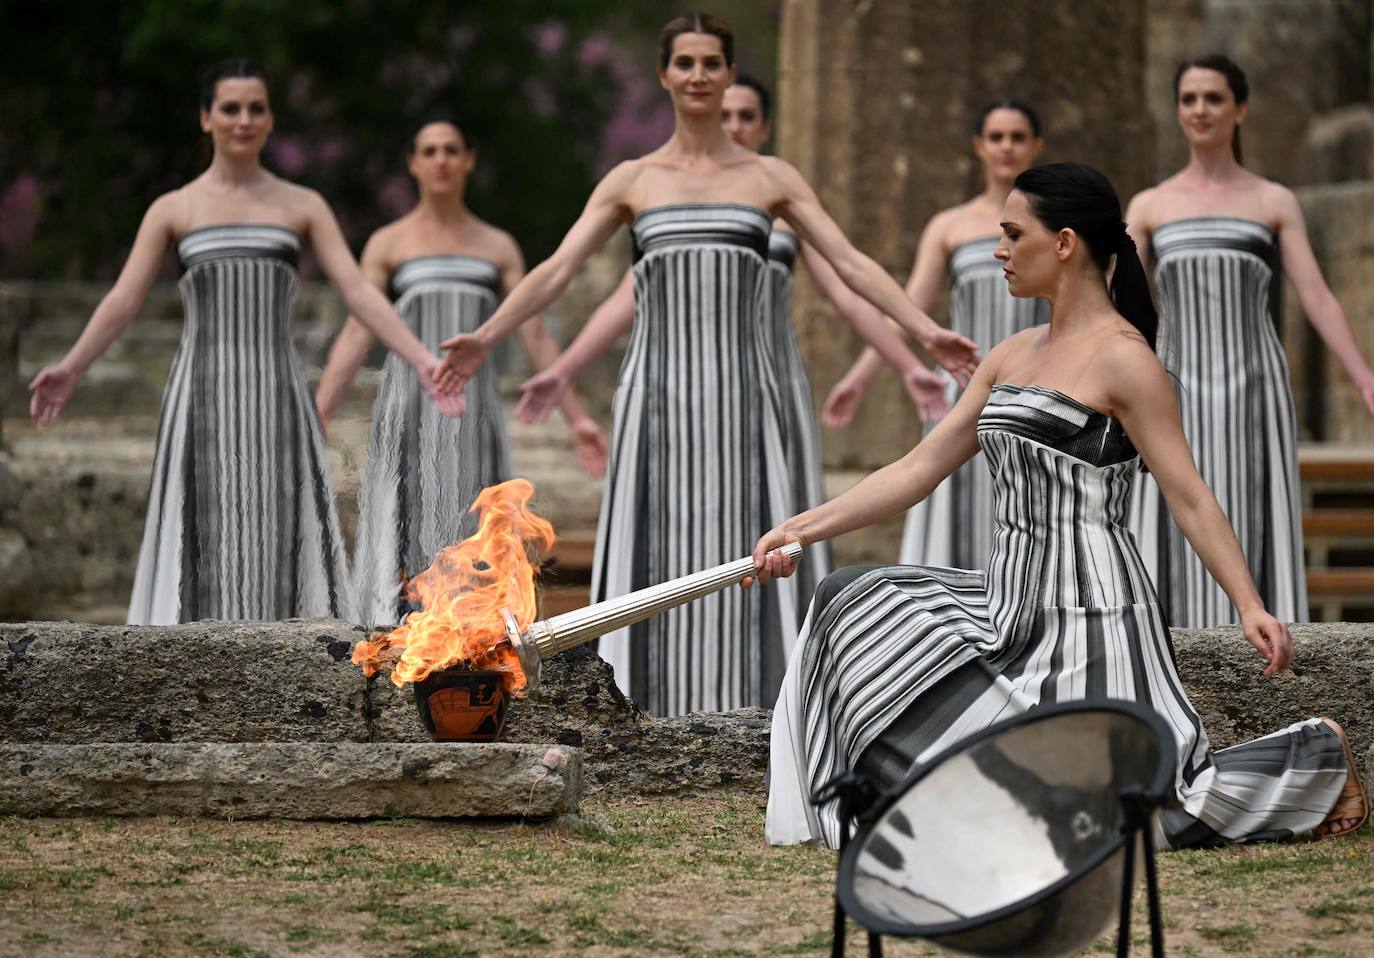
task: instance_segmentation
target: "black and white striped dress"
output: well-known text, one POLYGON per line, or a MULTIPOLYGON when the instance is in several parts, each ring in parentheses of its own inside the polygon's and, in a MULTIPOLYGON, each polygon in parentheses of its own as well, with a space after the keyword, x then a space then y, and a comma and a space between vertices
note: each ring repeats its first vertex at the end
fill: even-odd
MULTIPOLYGON (((790 472, 795 507, 799 512, 819 505, 826 500, 820 437, 814 410, 812 391, 791 315, 793 274, 800 243, 794 233, 774 227, 768 238, 768 314, 771 320, 772 341, 769 345, 780 380, 779 391, 783 401, 784 424, 783 433, 785 461, 790 472)), ((794 590, 798 603, 797 622, 803 618, 816 587, 832 569, 831 543, 821 542, 807 548, 805 558, 794 577, 794 590)))
POLYGON ((129 612, 130 624, 167 624, 204 619, 261 620, 324 616, 345 617, 351 612, 344 552, 317 414, 291 334, 291 308, 297 286, 298 236, 288 228, 269 225, 227 224, 189 230, 178 243, 185 325, 164 395, 144 530, 129 612))
POLYGON ((1314 718, 1254 741, 1214 753, 1181 684, 1155 592, 1125 522, 1138 458, 1118 422, 1052 389, 1004 384, 996 386, 978 422, 978 436, 993 477, 994 536, 987 573, 911 566, 849 568, 833 574, 818 591, 774 713, 767 836, 775 844, 817 840, 836 846, 839 837, 833 804, 816 811, 806 797, 843 769, 857 769, 882 785, 894 784, 918 761, 1001 719, 1059 701, 1105 698, 1149 703, 1170 723, 1180 752, 1176 789, 1182 807, 1163 816, 1163 838, 1176 847, 1281 838, 1313 829, 1330 812, 1347 778, 1343 748, 1333 729, 1314 718))
MULTIPOLYGON (((464 389, 465 411, 459 418, 440 414, 422 388, 413 368, 393 352, 386 359, 383 382, 374 404, 368 455, 359 498, 359 519, 352 562, 358 622, 370 627, 396 625, 410 608, 401 591, 401 583, 426 569, 438 551, 477 532, 476 518, 467 511, 482 488, 510 479, 512 471, 504 421, 493 365, 485 363, 464 389)), ((450 336, 474 330, 494 312, 500 293, 500 267, 486 259, 464 255, 432 255, 405 260, 393 272, 390 283, 397 311, 417 338, 432 350, 450 336)))
MULTIPOLYGON (((593 571, 592 601, 599 601, 748 555, 761 533, 793 513, 792 481, 784 453, 784 399, 779 393, 766 306, 768 214, 751 206, 712 203, 663 206, 643 211, 633 223, 635 320, 614 399, 614 426, 593 571)), ((646 709, 659 716, 772 704, 796 633, 796 601, 791 582, 780 588, 723 591, 601 639, 600 654, 614 667, 617 683, 646 709)))
MULTIPOLYGON (((1267 610, 1283 621, 1308 620, 1297 454, 1297 426, 1286 358, 1269 311, 1269 292, 1277 250, 1274 233, 1264 224, 1243 219, 1210 217, 1179 220, 1159 227, 1152 233, 1161 319, 1158 352, 1177 377, 1184 430, 1198 468, 1234 528, 1267 610)), ((1143 473, 1138 479, 1131 526, 1173 627, 1206 627, 1239 621, 1231 602, 1208 573, 1170 517, 1153 477, 1143 473)))
MULTIPOLYGON (((908 511, 899 556, 900 563, 971 569, 985 569, 992 544, 992 480, 980 454, 958 469, 925 500, 908 511)), ((1002 274, 1002 265, 993 255, 1000 239, 992 237, 962 243, 953 249, 948 265, 951 281, 949 300, 950 327, 973 341, 983 355, 1011 335, 1049 320, 1048 304, 1044 300, 1012 297, 1002 274)), ((960 392, 952 377, 948 377, 951 405, 960 392)))

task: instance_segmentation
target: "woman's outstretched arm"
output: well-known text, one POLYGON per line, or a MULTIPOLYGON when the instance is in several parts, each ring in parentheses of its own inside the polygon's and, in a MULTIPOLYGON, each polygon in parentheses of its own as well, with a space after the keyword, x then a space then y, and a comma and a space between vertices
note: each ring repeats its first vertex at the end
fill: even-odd
POLYGON ((522 385, 522 396, 516 415, 526 422, 541 422, 559 401, 564 392, 589 364, 606 352, 618 338, 632 328, 634 317, 633 270, 628 270, 612 293, 594 312, 584 327, 565 350, 522 385))
POLYGON ((1351 378, 1370 414, 1374 416, 1374 373, 1355 338, 1346 314, 1326 283, 1312 250, 1302 211, 1295 195, 1287 188, 1277 187, 1278 238, 1283 270, 1293 284, 1304 312, 1311 324, 1351 378))
MULTIPOLYGON (((945 276, 946 251, 945 228, 948 218, 948 212, 935 215, 922 232, 906 291, 918 308, 929 314, 945 276)), ((823 407, 822 420, 828 428, 842 429, 851 422, 872 379, 882 367, 885 357, 869 345, 860 354, 849 370, 832 389, 823 407)))
POLYGON ((1102 350, 1096 362, 1114 414, 1118 419, 1159 486, 1172 517, 1197 554, 1237 608, 1245 638, 1267 659, 1266 676, 1286 669, 1291 659, 1291 642, 1285 625, 1266 612, 1233 529, 1213 493, 1199 475, 1186 439, 1172 381, 1141 336, 1130 333, 1102 350))
MULTIPOLYGON (((927 497, 937 485, 978 452, 977 423, 1005 357, 1015 348, 1015 336, 996 347, 979 367, 950 413, 903 458, 878 470, 842 494, 814 508, 786 520, 759 538, 753 554, 760 584, 774 577, 790 575, 796 567, 778 549, 791 540, 807 544, 840 535, 899 515, 927 497)), ((751 586, 752 579, 741 584, 751 586)))
MULTIPOLYGON (((329 421, 351 387, 376 338, 370 330, 351 314, 332 345, 316 391, 316 406, 323 426, 327 429, 329 421)), ((389 276, 385 251, 385 241, 380 234, 374 234, 363 249, 360 267, 366 280, 381 291, 385 291, 389 276)))
POLYGON ((475 374, 490 350, 520 324, 543 310, 564 292, 573 277, 590 255, 602 246, 629 218, 629 208, 623 196, 636 179, 636 162, 630 161, 617 166, 598 184, 582 213, 553 254, 527 274, 490 318, 473 333, 456 336, 440 344, 449 352, 444 364, 464 383, 475 374))
POLYGON ((174 221, 182 203, 175 192, 159 197, 149 208, 140 226, 130 253, 114 285, 99 303, 76 342, 60 361, 41 370, 29 384, 31 417, 35 424, 48 424, 57 418, 87 370, 136 319, 156 276, 163 255, 174 236, 174 221))
POLYGON ((854 247, 821 205, 813 190, 792 166, 774 157, 763 157, 781 192, 778 213, 828 261, 845 284, 884 314, 894 318, 943 366, 951 372, 962 385, 968 382, 980 360, 975 346, 970 340, 938 325, 916 305, 878 264, 854 247))
POLYGON ((320 195, 310 190, 308 205, 310 242, 322 269, 338 289, 348 311, 373 332, 383 344, 400 356, 415 369, 424 388, 438 402, 445 413, 455 414, 461 410, 460 392, 451 376, 445 377, 441 363, 406 326, 378 287, 367 280, 347 245, 333 213, 320 195))

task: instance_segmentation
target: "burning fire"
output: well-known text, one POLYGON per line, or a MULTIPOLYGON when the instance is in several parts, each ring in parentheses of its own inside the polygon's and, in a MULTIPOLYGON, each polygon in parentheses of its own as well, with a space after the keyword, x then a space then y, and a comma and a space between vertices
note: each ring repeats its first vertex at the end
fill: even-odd
POLYGON ((508 610, 522 632, 535 620, 537 609, 534 580, 540 558, 552 548, 556 538, 551 524, 527 508, 535 489, 527 480, 515 479, 482 490, 470 510, 480 513, 479 532, 459 544, 442 549, 429 568, 408 582, 407 597, 419 603, 420 610, 409 613, 401 625, 388 633, 378 633, 354 647, 353 660, 369 676, 389 667, 396 686, 423 679, 433 671, 454 667, 501 671, 507 694, 524 689, 527 679, 508 639, 502 610, 508 610))

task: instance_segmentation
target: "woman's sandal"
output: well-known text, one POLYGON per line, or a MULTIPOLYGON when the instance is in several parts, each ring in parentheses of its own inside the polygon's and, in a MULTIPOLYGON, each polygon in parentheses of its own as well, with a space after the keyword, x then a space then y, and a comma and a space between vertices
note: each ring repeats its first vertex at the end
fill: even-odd
POLYGON ((1370 810, 1367 792, 1358 774, 1355 756, 1342 727, 1332 719, 1321 719, 1338 734, 1344 750, 1348 772, 1348 778, 1329 814, 1312 833, 1313 838, 1334 837, 1351 833, 1363 826, 1369 820, 1370 810), (1355 822, 1352 826, 1338 827, 1346 822, 1355 822))

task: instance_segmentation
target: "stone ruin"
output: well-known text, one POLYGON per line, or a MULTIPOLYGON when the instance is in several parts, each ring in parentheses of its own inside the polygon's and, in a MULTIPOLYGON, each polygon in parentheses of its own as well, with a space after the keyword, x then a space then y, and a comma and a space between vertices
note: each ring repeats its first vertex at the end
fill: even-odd
MULTIPOLYGON (((327 818, 502 816, 544 818, 576 811, 583 794, 604 800, 645 797, 663 800, 729 790, 764 797, 771 712, 760 709, 652 720, 615 688, 608 665, 584 646, 550 658, 540 690, 512 705, 501 742, 478 744, 430 743, 419 725, 412 692, 380 676, 367 680, 349 658, 361 631, 333 620, 296 620, 279 623, 198 623, 166 628, 40 623, 0 624, 0 813, 47 816, 164 814, 237 818, 327 818)), ((1312 714, 1328 714, 1343 722, 1362 757, 1364 775, 1374 774, 1374 651, 1370 626, 1323 624, 1296 627, 1293 672, 1266 681, 1257 656, 1234 628, 1174 633, 1184 681, 1216 748, 1255 737, 1312 714)))

